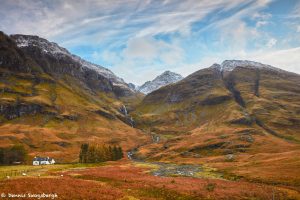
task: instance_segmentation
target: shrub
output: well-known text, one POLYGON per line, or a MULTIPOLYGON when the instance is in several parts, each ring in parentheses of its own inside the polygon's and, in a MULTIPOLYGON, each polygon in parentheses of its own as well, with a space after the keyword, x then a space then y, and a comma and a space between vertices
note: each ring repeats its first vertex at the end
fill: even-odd
POLYGON ((214 183, 208 183, 206 186, 206 190, 210 192, 213 192, 216 186, 216 184, 214 183))

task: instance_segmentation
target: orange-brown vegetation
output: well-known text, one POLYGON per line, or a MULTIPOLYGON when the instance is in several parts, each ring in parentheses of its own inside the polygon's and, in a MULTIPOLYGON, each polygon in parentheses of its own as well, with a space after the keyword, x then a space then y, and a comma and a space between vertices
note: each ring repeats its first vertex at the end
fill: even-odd
POLYGON ((120 161, 122 162, 112 163, 106 166, 59 172, 52 172, 52 176, 43 178, 21 178, 0 182, 0 188, 1 192, 6 192, 23 193, 27 192, 36 193, 57 193, 60 199, 135 199, 199 199, 271 199, 273 195, 278 199, 287 199, 288 195, 287 191, 276 187, 269 186, 264 184, 252 183, 241 181, 236 182, 232 181, 216 179, 205 179, 182 177, 158 177, 148 174, 149 168, 145 167, 137 167, 126 161, 120 161))
POLYGON ((299 154, 300 150, 300 123, 299 119, 300 99, 300 80, 299 75, 286 72, 278 72, 264 69, 256 70, 241 67, 221 75, 218 69, 212 67, 198 71, 179 82, 162 88, 147 95, 134 112, 139 120, 139 126, 147 132, 158 135, 162 138, 159 143, 150 144, 139 148, 137 155, 149 160, 183 163, 197 163, 206 164, 228 173, 254 181, 272 184, 280 184, 299 188, 300 176, 299 170, 300 166, 299 154))

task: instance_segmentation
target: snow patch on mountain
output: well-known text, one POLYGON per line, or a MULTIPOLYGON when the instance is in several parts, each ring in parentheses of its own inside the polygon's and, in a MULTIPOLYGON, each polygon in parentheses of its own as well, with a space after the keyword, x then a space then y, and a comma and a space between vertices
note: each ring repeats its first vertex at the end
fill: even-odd
POLYGON ((169 71, 165 71, 165 72, 155 78, 154 80, 145 82, 142 86, 138 87, 138 89, 137 90, 145 94, 151 93, 151 92, 169 84, 178 82, 179 81, 183 79, 183 77, 179 74, 169 71))
POLYGON ((99 65, 94 64, 83 59, 78 56, 72 54, 66 49, 53 42, 49 42, 48 40, 41 38, 37 36, 25 35, 12 35, 16 43, 19 48, 25 48, 33 46, 39 48, 44 53, 53 56, 57 58, 69 57, 82 66, 82 68, 86 68, 91 69, 95 71, 100 75, 103 76, 108 79, 114 84, 112 85, 123 87, 132 90, 124 81, 124 80, 117 76, 111 71, 110 70, 99 65))
POLYGON ((79 62, 82 66, 87 68, 92 69, 98 73, 98 74, 102 75, 115 83, 116 83, 120 84, 125 83, 124 80, 119 77, 118 77, 111 71, 110 70, 99 65, 94 64, 83 59, 78 56, 74 55, 71 55, 71 56, 75 61, 79 62))
POLYGON ((48 40, 41 38, 37 36, 25 35, 13 35, 13 37, 18 47, 21 48, 33 46, 40 48, 43 52, 48 53, 54 55, 70 55, 70 54, 66 49, 61 47, 55 43, 53 42, 49 42, 48 40))
MULTIPOLYGON (((221 71, 232 71, 237 67, 253 68, 262 69, 269 69, 277 71, 284 71, 280 69, 275 67, 257 62, 245 60, 224 60, 221 65, 219 65, 221 71)), ((219 64, 213 64, 216 66, 219 64)))
POLYGON ((136 85, 132 83, 128 83, 128 87, 135 91, 139 90, 138 89, 138 85, 137 87, 136 85))

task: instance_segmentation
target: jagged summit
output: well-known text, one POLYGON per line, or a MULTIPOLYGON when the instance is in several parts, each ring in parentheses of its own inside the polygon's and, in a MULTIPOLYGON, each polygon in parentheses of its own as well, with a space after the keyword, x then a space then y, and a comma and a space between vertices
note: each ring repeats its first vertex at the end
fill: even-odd
POLYGON ((136 85, 132 83, 128 83, 129 88, 130 88, 135 91, 136 91, 137 87, 136 85))
POLYGON ((11 36, 15 41, 16 43, 19 48, 24 48, 26 47, 35 46, 39 48, 45 53, 46 53, 59 56, 60 55, 71 55, 68 51, 68 50, 64 48, 59 46, 57 43, 51 42, 43 38, 41 38, 38 36, 31 35, 26 35, 16 34, 11 36))
POLYGON ((264 68, 267 69, 271 69, 277 71, 284 71, 282 70, 274 67, 270 65, 264 64, 258 62, 246 60, 225 60, 225 62, 224 60, 220 66, 219 64, 221 72, 222 71, 231 71, 235 69, 237 67, 257 68, 260 69, 264 68))
POLYGON ((38 36, 26 35, 17 34, 15 35, 11 35, 11 36, 15 41, 18 47, 21 48, 26 48, 35 47, 40 49, 43 54, 47 54, 52 56, 58 59, 63 59, 64 57, 68 57, 72 59, 74 61, 80 64, 82 68, 86 68, 91 69, 97 72, 98 74, 103 76, 108 79, 112 82, 112 84, 122 87, 130 89, 126 83, 125 84, 124 80, 115 75, 113 72, 108 69, 96 64, 94 64, 83 59, 78 56, 71 54, 68 50, 64 48, 59 46, 57 43, 51 42, 45 39, 38 36))
POLYGON ((179 79, 183 77, 179 74, 172 72, 168 70, 164 72, 155 79, 159 79, 159 77, 167 76, 179 79))
POLYGON ((145 94, 151 93, 153 91, 159 89, 159 88, 169 84, 174 83, 179 81, 184 78, 179 74, 169 71, 165 71, 165 72, 155 78, 154 80, 145 82, 143 85, 138 88, 139 91, 145 94))

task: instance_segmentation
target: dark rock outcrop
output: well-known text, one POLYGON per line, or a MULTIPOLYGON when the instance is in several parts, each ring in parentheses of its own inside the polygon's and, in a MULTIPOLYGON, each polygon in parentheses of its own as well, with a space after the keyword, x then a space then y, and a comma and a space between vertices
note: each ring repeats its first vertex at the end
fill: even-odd
POLYGON ((24 115, 30 114, 34 114, 38 113, 42 111, 42 106, 40 105, 34 104, 30 104, 18 103, 14 105, 9 105, 1 104, 0 107, 0 115, 4 116, 5 118, 9 120, 14 119, 20 117, 24 115))

